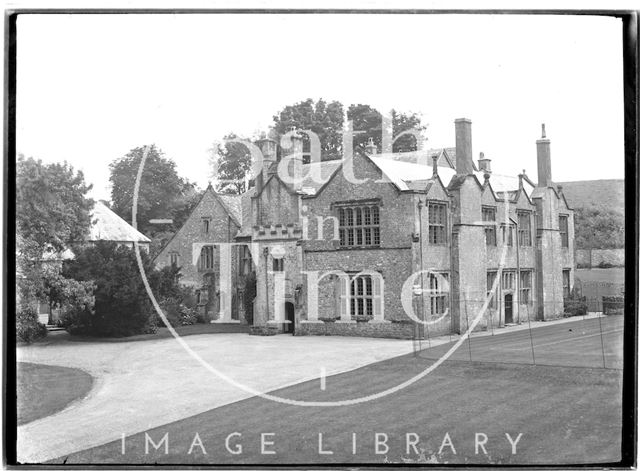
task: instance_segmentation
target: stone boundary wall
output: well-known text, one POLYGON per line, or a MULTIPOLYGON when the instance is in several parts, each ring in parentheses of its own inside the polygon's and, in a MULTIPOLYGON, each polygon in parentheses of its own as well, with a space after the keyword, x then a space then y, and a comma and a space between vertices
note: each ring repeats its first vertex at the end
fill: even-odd
POLYGON ((404 339, 413 339, 415 330, 414 323, 410 322, 392 322, 384 323, 362 322, 349 323, 329 322, 320 321, 319 323, 306 323, 302 322, 297 325, 295 335, 327 335, 350 336, 391 338, 404 339))

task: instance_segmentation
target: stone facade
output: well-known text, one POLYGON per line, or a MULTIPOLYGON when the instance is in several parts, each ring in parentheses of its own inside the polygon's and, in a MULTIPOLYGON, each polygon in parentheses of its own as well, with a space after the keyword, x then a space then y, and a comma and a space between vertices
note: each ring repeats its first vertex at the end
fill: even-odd
POLYGON ((456 148, 401 154, 376 154, 374 145, 340 161, 302 164, 301 140, 293 135, 291 147, 280 152, 294 178, 293 184, 282 178, 275 141, 266 138, 257 143, 264 155, 263 172, 255 178, 253 187, 234 204, 209 189, 184 226, 156 258, 159 265, 178 261, 183 267, 184 281, 207 293, 203 309, 211 310, 214 320, 242 322, 251 317, 254 334, 293 333, 297 335, 344 335, 399 338, 418 338, 464 331, 472 324, 477 329, 488 329, 535 319, 550 319, 562 315, 564 296, 572 289, 574 276, 573 215, 560 189, 552 183, 549 140, 544 137, 536 142, 542 175, 537 186, 524 174, 512 177, 492 173, 489 159, 482 156, 477 167, 472 158, 471 121, 456 120, 456 148), (242 306, 243 282, 249 271, 256 276, 256 295, 251 316, 245 316, 242 306), (203 247, 235 243, 223 264, 222 251, 215 251, 216 260, 210 269, 203 271, 200 264, 203 247), (210 232, 202 234, 204 218, 212 219, 210 232), (225 270, 229 271, 230 288, 223 284, 225 270))

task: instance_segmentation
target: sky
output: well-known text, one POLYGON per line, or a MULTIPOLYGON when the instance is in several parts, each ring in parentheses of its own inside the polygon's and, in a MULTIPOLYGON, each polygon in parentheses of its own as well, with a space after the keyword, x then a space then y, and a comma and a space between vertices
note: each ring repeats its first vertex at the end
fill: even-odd
POLYGON ((536 143, 543 121, 550 141, 554 182, 624 177, 622 38, 622 20, 607 17, 524 15, 332 15, 184 14, 129 15, 33 14, 18 17, 17 80, 17 152, 48 162, 65 161, 83 171, 95 198, 110 199, 109 163, 135 147, 154 143, 176 162, 178 173, 204 188, 212 177, 208 156, 214 143, 230 132, 245 136, 267 130, 274 114, 287 105, 309 98, 341 101, 345 105, 364 102, 387 114, 391 108, 421 114, 428 148, 455 146, 454 120, 463 116, 472 120, 474 159, 483 151, 495 173, 516 175, 523 170, 536 181, 536 143))

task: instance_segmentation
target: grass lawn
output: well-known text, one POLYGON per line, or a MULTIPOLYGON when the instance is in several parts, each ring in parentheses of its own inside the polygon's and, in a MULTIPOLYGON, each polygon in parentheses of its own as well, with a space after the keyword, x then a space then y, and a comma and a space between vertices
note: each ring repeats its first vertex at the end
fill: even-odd
POLYGON ((19 426, 40 418, 48 416, 63 409, 74 400, 84 397, 91 389, 93 381, 91 375, 79 369, 22 362, 18 362, 17 367, 17 422, 19 426))
POLYGON ((580 269, 576 269, 576 277, 580 279, 583 283, 594 282, 599 282, 620 284, 624 285, 625 277, 625 267, 613 267, 611 268, 602 268, 580 269))
MULTIPOLYGON (((49 463, 125 463, 136 464, 171 463, 200 464, 373 463, 396 462, 437 463, 522 464, 612 462, 620 459, 621 410, 621 370, 480 362, 448 361, 425 378, 399 392, 374 401, 349 406, 316 408, 285 405, 259 398, 252 398, 147 431, 156 444, 167 434, 168 455, 162 445, 157 452, 151 445, 145 453, 145 433, 126 438, 124 455, 121 440, 54 460, 49 463), (483 451, 475 452, 475 433, 485 434, 488 440, 483 451), (381 445, 376 454, 375 433, 386 434, 387 449, 381 445), (522 433, 514 455, 506 433, 514 440, 522 433), (188 453, 197 433, 207 454, 197 445, 188 453), (456 452, 448 445, 438 454, 447 433, 456 452), (276 454, 264 454, 261 448, 261 434, 267 434, 265 450, 276 454), (319 454, 319 433, 323 435, 323 450, 333 454, 319 454), (416 448, 407 448, 407 433, 411 442, 417 439, 416 448), (228 436, 230 450, 242 452, 232 455, 224 446, 228 436), (356 434, 356 454, 353 453, 353 434, 356 434)), ((421 371, 434 360, 409 354, 326 379, 326 389, 322 389, 319 381, 312 381, 280 390, 277 395, 304 400, 341 400, 373 393, 395 385, 421 371)))

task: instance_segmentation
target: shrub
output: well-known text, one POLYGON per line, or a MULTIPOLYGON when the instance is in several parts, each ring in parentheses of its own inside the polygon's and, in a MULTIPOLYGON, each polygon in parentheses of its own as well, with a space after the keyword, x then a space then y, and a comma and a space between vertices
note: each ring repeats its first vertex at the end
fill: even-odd
POLYGON ((583 316, 587 314, 587 308, 586 297, 580 297, 573 295, 570 297, 564 299, 564 309, 565 317, 579 316, 583 316))
MULTIPOLYGON (((170 325, 174 327, 182 325, 192 325, 198 322, 203 323, 206 321, 204 317, 198 313, 197 304, 197 300, 192 287, 178 287, 171 290, 172 296, 163 298, 159 303, 170 325)), ((160 317, 156 316, 157 325, 165 325, 160 317)))
MULTIPOLYGON (((93 245, 80 250, 74 260, 65 262, 62 274, 80 281, 93 281, 95 301, 93 310, 76 306, 65 315, 65 327, 72 333, 100 336, 110 336, 119 337, 147 333, 154 330, 155 319, 154 310, 142 281, 134 251, 130 247, 118 246, 115 242, 99 241, 93 245)), ((151 262, 146 254, 142 253, 143 266, 151 281, 158 285, 162 283, 158 280, 166 280, 163 276, 155 275, 151 262)))
POLYGON ((29 306, 22 306, 16 314, 16 336, 17 340, 28 343, 43 337, 47 336, 47 330, 45 326, 39 322, 36 310, 29 306))

